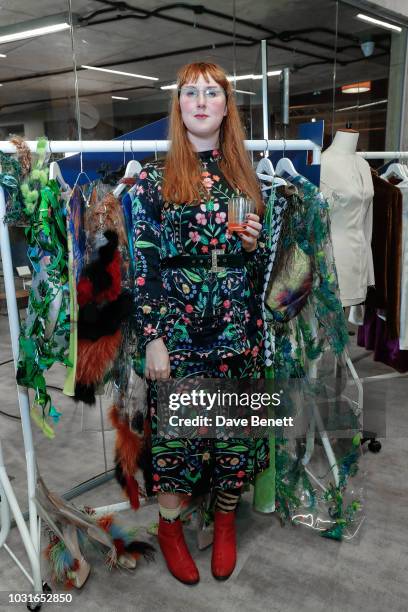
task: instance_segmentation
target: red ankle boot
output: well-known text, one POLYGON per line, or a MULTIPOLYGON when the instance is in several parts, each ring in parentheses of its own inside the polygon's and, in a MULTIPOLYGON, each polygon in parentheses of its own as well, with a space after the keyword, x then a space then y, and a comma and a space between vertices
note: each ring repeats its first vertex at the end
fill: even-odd
POLYGON ((184 538, 181 520, 179 518, 172 522, 166 522, 160 515, 159 520, 158 541, 169 570, 173 575, 177 579, 185 584, 192 585, 199 582, 199 572, 192 558, 188 549, 184 538))
POLYGON ((227 580, 232 573, 235 567, 237 555, 236 548, 235 515, 235 511, 224 513, 216 510, 214 525, 214 535, 211 567, 213 576, 219 580, 227 580))

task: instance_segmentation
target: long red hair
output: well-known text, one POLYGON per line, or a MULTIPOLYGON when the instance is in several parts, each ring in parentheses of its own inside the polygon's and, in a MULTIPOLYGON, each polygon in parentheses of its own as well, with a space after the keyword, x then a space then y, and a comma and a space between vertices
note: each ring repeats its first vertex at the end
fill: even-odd
MULTIPOLYGON (((218 65, 205 62, 187 64, 179 70, 177 77, 177 89, 186 83, 196 82, 201 74, 208 82, 210 77, 220 85, 226 93, 227 99, 227 113, 220 126, 219 147, 222 156, 219 163, 220 169, 228 182, 234 190, 238 189, 255 202, 257 211, 262 213, 263 205, 258 183, 252 167, 250 158, 244 146, 245 133, 234 97, 233 90, 224 70, 218 65)), ((165 163, 162 193, 164 200, 179 203, 196 203, 200 202, 203 192, 201 180, 199 159, 190 142, 187 135, 187 130, 183 122, 179 101, 178 90, 175 90, 172 101, 169 124, 169 138, 171 144, 165 163)))

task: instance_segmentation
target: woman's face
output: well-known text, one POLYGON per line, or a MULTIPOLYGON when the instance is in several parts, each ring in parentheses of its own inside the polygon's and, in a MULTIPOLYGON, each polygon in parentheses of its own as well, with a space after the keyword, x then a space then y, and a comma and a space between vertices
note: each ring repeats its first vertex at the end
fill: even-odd
POLYGON ((188 132, 193 135, 200 138, 205 138, 210 137, 218 131, 224 117, 227 113, 226 96, 221 86, 212 78, 208 76, 208 82, 201 74, 196 82, 189 82, 184 84, 181 89, 179 100, 183 122, 188 132))

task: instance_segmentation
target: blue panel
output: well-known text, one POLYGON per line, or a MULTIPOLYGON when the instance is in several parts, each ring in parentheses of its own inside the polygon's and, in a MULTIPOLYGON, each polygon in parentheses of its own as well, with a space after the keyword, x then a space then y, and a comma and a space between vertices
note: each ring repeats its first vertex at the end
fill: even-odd
MULTIPOLYGON (((308 153, 305 151, 288 151, 284 152, 270 152, 270 158, 275 167, 281 157, 285 156, 291 159, 297 171, 304 176, 318 187, 320 184, 320 165, 311 165, 311 160, 312 152, 309 153, 309 161, 308 158, 308 153)), ((320 121, 303 123, 298 126, 298 133, 297 137, 300 139, 309 139, 321 146, 323 145, 324 121, 320 121)))
MULTIPOLYGON (((103 164, 109 165, 112 171, 118 169, 123 163, 125 158, 125 164, 132 159, 141 160, 152 154, 147 152, 129 153, 110 153, 83 153, 83 169, 91 180, 101 178, 97 172, 103 164)), ((168 133, 168 118, 166 117, 150 124, 118 137, 113 140, 166 140, 168 133)), ((72 186, 75 182, 80 172, 80 156, 78 154, 67 158, 58 162, 63 176, 67 183, 72 186)), ((84 184, 89 182, 87 177, 82 175, 78 181, 78 184, 84 184)))

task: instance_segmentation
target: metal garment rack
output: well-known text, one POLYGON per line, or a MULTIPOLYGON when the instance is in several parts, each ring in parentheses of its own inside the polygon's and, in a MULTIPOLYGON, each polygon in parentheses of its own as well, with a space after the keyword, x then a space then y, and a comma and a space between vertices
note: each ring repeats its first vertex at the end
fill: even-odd
MULTIPOLYGON (((17 385, 18 399, 22 425, 27 473, 29 529, 26 524, 8 476, 4 462, 0 437, 0 547, 5 549, 26 577, 36 592, 42 592, 40 537, 41 526, 34 500, 36 481, 36 464, 31 425, 28 389, 17 385), (31 575, 25 568, 6 543, 11 524, 11 513, 13 514, 31 565, 31 575)), ((20 327, 14 280, 8 228, 4 221, 6 206, 4 191, 0 186, 0 245, 9 323, 14 363, 16 368, 18 359, 20 327)), ((116 140, 114 141, 49 141, 47 145, 49 153, 122 152, 157 152, 168 151, 170 141, 144 141, 116 140)), ((313 152, 313 164, 320 164, 321 148, 310 140, 266 140, 245 140, 246 148, 251 151, 282 151, 305 150, 313 152)), ((128 501, 98 508, 96 512, 117 511, 130 508, 128 501)), ((5 153, 16 153, 16 147, 7 141, 0 142, 0 150, 5 153)), ((32 153, 36 151, 38 141, 26 141, 32 153)))

